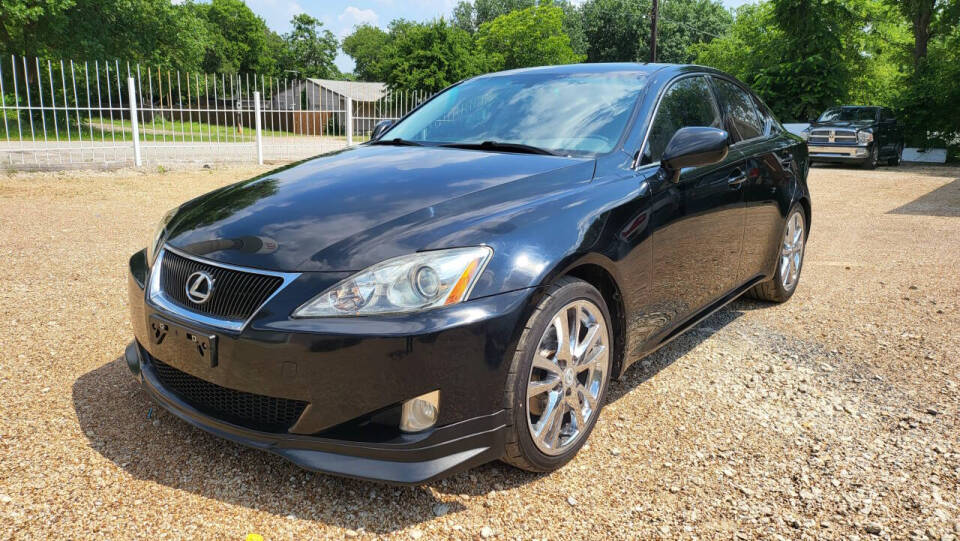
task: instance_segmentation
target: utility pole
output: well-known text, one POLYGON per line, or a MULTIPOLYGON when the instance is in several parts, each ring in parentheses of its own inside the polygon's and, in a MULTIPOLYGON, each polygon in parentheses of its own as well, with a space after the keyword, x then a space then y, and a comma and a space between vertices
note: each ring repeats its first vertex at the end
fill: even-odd
POLYGON ((657 56, 657 35, 658 13, 658 0, 652 0, 651 25, 650 54, 650 62, 655 64, 657 56))

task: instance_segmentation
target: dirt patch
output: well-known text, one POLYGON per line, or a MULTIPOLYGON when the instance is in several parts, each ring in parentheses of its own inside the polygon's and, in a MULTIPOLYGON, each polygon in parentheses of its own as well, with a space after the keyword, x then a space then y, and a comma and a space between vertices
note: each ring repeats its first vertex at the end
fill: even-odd
POLYGON ((868 171, 823 166, 812 169, 813 226, 798 294, 783 306, 740 300, 630 370, 611 390, 611 398, 587 447, 565 468, 549 476, 527 474, 496 463, 420 488, 396 488, 306 472, 278 458, 209 436, 159 409, 136 385, 119 359, 131 335, 125 302, 126 257, 142 246, 164 211, 196 195, 267 170, 257 167, 204 170, 13 174, 0 179, 0 492, 0 538, 153 537, 239 539, 254 531, 268 539, 385 536, 404 538, 640 538, 908 538, 949 540, 960 534, 960 278, 960 226, 956 196, 960 168, 906 166, 868 171))

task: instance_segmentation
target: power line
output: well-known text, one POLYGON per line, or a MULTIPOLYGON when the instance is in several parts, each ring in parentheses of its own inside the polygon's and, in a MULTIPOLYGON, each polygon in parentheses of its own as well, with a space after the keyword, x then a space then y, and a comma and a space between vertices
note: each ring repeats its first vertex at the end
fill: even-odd
POLYGON ((674 21, 666 18, 661 15, 658 18, 662 21, 675 24, 686 27, 691 30, 716 38, 720 38, 724 37, 695 27, 686 23, 678 21, 674 21))

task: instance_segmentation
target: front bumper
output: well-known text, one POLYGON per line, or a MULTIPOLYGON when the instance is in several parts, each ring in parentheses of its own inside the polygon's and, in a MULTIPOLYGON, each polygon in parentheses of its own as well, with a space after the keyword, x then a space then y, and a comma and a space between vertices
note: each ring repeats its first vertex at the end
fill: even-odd
POLYGON ((870 154, 870 148, 866 145, 836 145, 814 144, 808 144, 809 159, 819 161, 841 162, 862 161, 868 158, 870 154))
POLYGON ((146 263, 142 252, 131 257, 128 287, 135 341, 127 351, 127 363, 147 391, 169 411, 197 427, 224 438, 278 454, 307 469, 359 478, 405 484, 422 483, 499 458, 504 449, 503 389, 519 330, 528 313, 536 290, 521 290, 470 301, 456 306, 415 315, 373 318, 294 320, 288 316, 301 300, 282 291, 237 332, 205 327, 154 307, 145 297, 146 263), (155 360, 225 389, 309 403, 294 425, 283 431, 263 431, 217 414, 164 386, 156 369, 155 360), (148 328, 153 315, 216 337, 218 360, 215 366, 178 359, 153 357, 161 352, 148 328), (440 414, 436 427, 416 434, 385 431, 370 422, 370 417, 395 408, 404 401, 433 390, 440 390, 440 414))

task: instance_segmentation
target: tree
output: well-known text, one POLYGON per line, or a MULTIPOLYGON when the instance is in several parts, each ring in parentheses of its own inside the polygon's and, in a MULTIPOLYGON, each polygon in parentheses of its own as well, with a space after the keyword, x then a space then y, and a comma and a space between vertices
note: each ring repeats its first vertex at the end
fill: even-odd
POLYGON ((75 5, 74 0, 3 0, 0 4, 0 40, 7 52, 30 56, 34 56, 45 52, 45 41, 42 37, 48 35, 56 21, 75 5))
POLYGON ((766 2, 756 4, 746 4, 737 9, 734 21, 726 35, 708 42, 694 44, 689 50, 695 56, 694 63, 718 68, 731 74, 747 83, 752 84, 757 71, 765 65, 772 64, 782 56, 782 42, 781 31, 773 24, 771 5, 766 2))
POLYGON ((546 5, 532 7, 502 15, 489 22, 482 24, 477 31, 477 46, 487 54, 490 69, 497 70, 544 65, 574 63, 584 59, 572 50, 569 37, 563 31, 564 11, 559 7, 546 5))
POLYGON ((460 80, 482 73, 486 70, 487 62, 482 52, 477 50, 469 33, 441 19, 427 23, 410 23, 403 20, 391 27, 392 40, 385 55, 386 83, 394 89, 436 92, 460 80))
POLYGON ((584 24, 582 12, 578 5, 572 3, 566 0, 553 2, 553 5, 560 7, 563 11, 564 15, 563 22, 563 32, 569 36, 572 50, 581 57, 586 58, 588 47, 587 37, 584 30, 584 24))
MULTIPOLYGON (((535 0, 476 0, 472 3, 467 0, 461 0, 455 7, 453 13, 453 25, 468 32, 472 33, 478 30, 480 26, 495 19, 500 16, 516 11, 536 6, 539 3, 535 0)), ((549 0, 540 4, 550 4, 549 0)))
POLYGON ((175 6, 168 0, 3 0, 0 4, 0 41, 3 45, 3 52, 23 55, 28 57, 90 59, 119 58, 167 67, 175 66, 196 67, 203 48, 202 24, 186 6, 175 6))
POLYGON ((302 13, 291 18, 293 30, 282 37, 288 53, 283 68, 287 70, 296 70, 301 77, 331 78, 339 75, 339 71, 334 63, 338 46, 338 41, 330 31, 323 28, 323 22, 306 14, 302 13))
POLYGON ((697 63, 714 66, 735 75, 753 88, 770 106, 781 119, 786 121, 803 120, 819 115, 826 108, 844 102, 848 96, 856 68, 862 57, 856 37, 862 33, 862 24, 846 6, 832 0, 772 0, 754 5, 745 5, 738 9, 735 21, 727 35, 692 48, 697 63))
POLYGON ((588 44, 586 53, 588 62, 632 62, 644 57, 649 49, 649 24, 645 17, 650 11, 650 4, 648 0, 589 0, 581 6, 583 29, 588 44))
POLYGON ((354 73, 360 81, 385 81, 387 76, 385 52, 392 40, 391 35, 379 28, 366 24, 355 27, 353 33, 343 39, 342 46, 345 53, 352 57, 355 64, 354 73))
POLYGON ((914 67, 918 65, 922 59, 927 55, 929 42, 931 38, 931 26, 936 16, 945 6, 947 2, 935 0, 887 0, 898 8, 901 12, 911 23, 914 37, 913 58, 914 67))
POLYGON ((263 20, 251 11, 242 0, 212 0, 209 5, 201 4, 194 5, 203 15, 207 23, 206 28, 209 37, 207 42, 203 60, 203 69, 208 72, 241 72, 274 73, 278 67, 269 61, 277 56, 268 49, 270 31, 263 20))
POLYGON ((658 24, 658 34, 657 57, 658 62, 675 63, 691 63, 695 57, 693 46, 699 43, 708 43, 717 37, 725 35, 729 31, 734 19, 718 0, 671 0, 661 3, 660 12, 661 18, 658 24))

